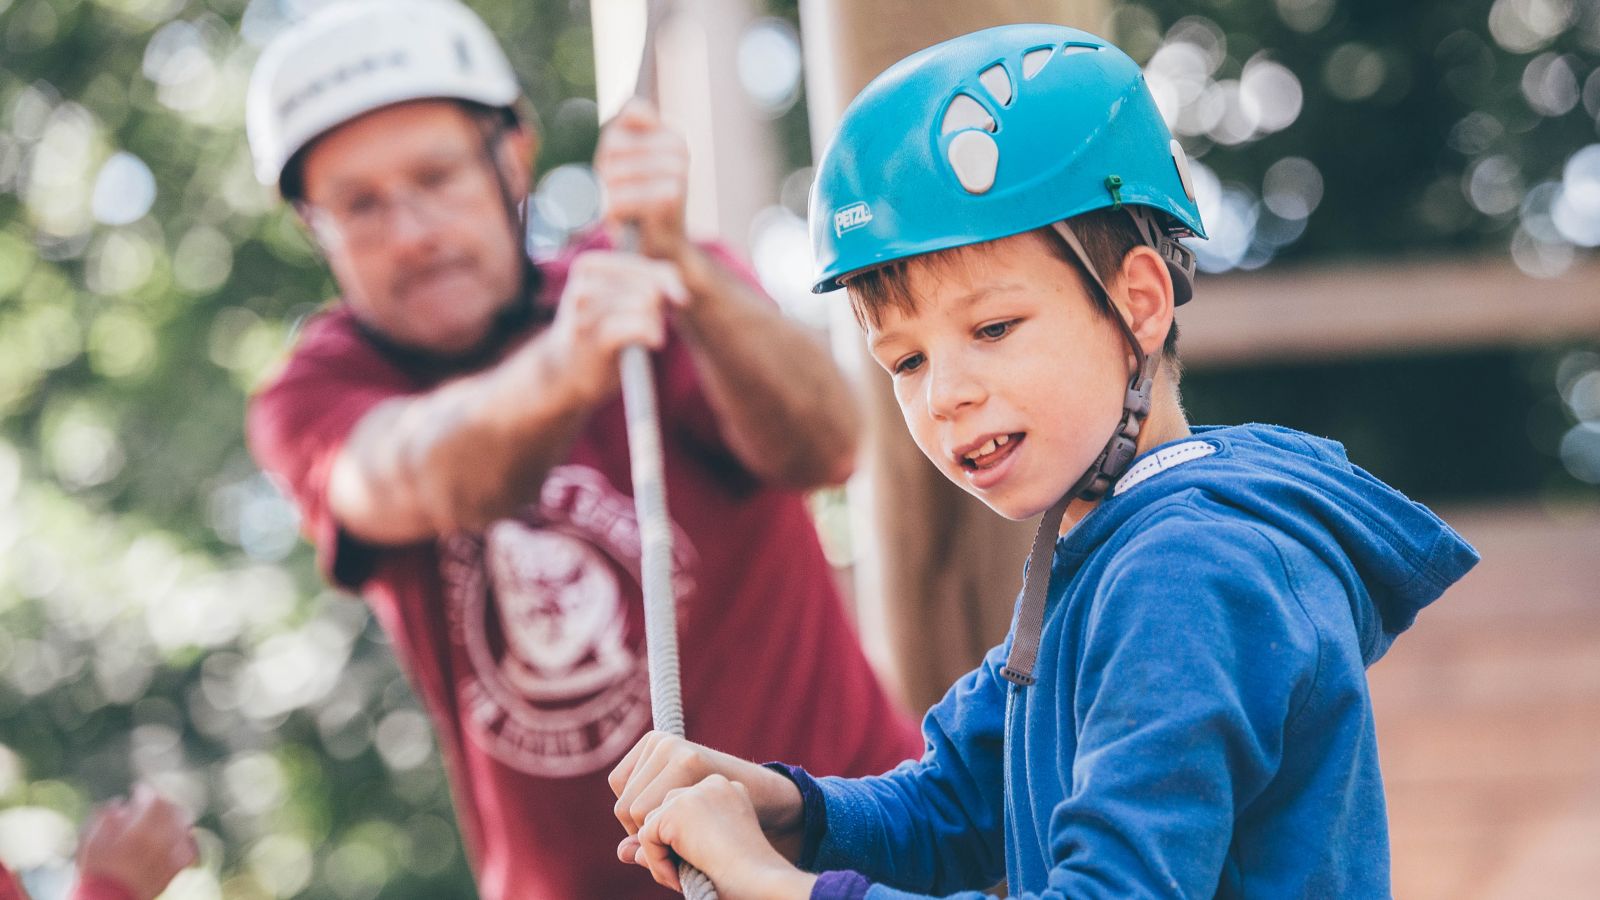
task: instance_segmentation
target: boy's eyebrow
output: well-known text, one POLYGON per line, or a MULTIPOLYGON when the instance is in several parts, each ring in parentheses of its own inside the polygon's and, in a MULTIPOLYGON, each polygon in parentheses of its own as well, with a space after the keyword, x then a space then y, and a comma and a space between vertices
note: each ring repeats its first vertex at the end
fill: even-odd
MULTIPOLYGON (((968 293, 952 299, 952 304, 967 305, 976 304, 996 294, 1020 293, 1027 290, 1027 286, 1017 282, 1001 282, 1001 283, 982 286, 968 293)), ((880 330, 879 336, 871 341, 869 348, 874 352, 881 346, 896 339, 898 335, 893 330, 880 330)))
POLYGON ((983 285, 967 293, 954 298, 950 302, 955 305, 966 306, 978 303, 996 294, 1006 294, 1023 292, 1027 290, 1027 286, 1018 282, 1007 281, 992 284, 983 285))

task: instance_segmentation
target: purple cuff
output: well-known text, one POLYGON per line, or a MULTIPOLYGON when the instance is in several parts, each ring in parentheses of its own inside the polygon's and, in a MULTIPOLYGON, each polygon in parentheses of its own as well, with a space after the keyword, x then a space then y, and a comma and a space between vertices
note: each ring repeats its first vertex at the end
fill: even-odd
POLYGON ((763 766, 787 777, 796 785, 802 800, 802 850, 796 865, 803 870, 811 871, 821 844, 827 832, 827 821, 825 800, 815 779, 801 767, 771 761, 763 766))
POLYGON ((820 874, 813 887, 809 900, 864 900, 870 885, 868 879, 860 873, 849 870, 834 870, 820 874))

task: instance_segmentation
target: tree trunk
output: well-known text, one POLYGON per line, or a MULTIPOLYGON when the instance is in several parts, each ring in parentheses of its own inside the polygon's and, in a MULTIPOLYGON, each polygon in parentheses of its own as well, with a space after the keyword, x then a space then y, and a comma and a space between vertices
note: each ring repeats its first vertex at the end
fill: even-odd
MULTIPOLYGON (((856 589, 858 620, 868 654, 911 710, 921 713, 1006 634, 1035 522, 1008 523, 947 481, 922 455, 908 437, 886 375, 869 360, 841 298, 836 325, 850 338, 840 341, 848 368, 855 372, 867 410, 868 438, 863 467, 850 487, 857 548, 856 589)), ((931 44, 984 27, 1029 21, 1056 22, 1099 32, 1109 5, 1103 0, 994 0, 982 3, 947 0, 800 0, 809 111, 815 155, 819 155, 845 106, 868 81, 898 59, 931 44)))

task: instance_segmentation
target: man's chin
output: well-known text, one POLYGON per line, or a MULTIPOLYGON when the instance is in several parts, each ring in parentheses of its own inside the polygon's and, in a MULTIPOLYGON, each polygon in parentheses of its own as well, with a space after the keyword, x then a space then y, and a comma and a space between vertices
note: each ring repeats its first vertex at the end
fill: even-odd
POLYGON ((502 311, 510 303, 500 304, 494 308, 484 308, 471 315, 458 305, 451 306, 446 302, 406 304, 406 309, 412 311, 404 322, 392 322, 393 329, 384 329, 393 339, 418 351, 443 357, 465 356, 481 351, 495 336, 496 326, 502 311))
POLYGON ((469 355, 479 350, 487 342, 490 330, 488 322, 464 323, 447 328, 437 328, 425 331, 412 330, 398 341, 416 351, 445 358, 469 355))

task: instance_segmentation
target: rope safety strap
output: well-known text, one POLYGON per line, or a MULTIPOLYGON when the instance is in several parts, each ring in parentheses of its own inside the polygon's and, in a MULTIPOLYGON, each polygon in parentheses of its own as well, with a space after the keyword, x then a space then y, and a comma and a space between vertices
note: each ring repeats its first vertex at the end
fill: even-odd
MULTIPOLYGON (((1053 561, 1053 551, 1066 508, 1073 499, 1100 500, 1126 470, 1137 452, 1137 440, 1151 405, 1151 394, 1158 357, 1145 354, 1128 323, 1112 304, 1111 312, 1136 360, 1125 396, 1123 416, 1117 429, 1093 463, 1077 482, 1043 515, 1028 558, 1021 597, 1015 614, 1011 648, 1000 674, 1019 688, 1033 685, 1038 680, 1033 673, 1039 647, 1053 561)), ((1110 293, 1078 237, 1065 222, 1055 222, 1052 227, 1071 248, 1110 304, 1110 293)))
MULTIPOLYGON (((634 501, 641 539, 641 576, 653 725, 656 730, 678 736, 685 734, 680 682, 675 597, 672 582, 672 534, 664 486, 661 430, 649 353, 643 346, 635 345, 623 349, 619 362, 626 419, 634 501)), ((654 34, 664 12, 665 0, 648 0, 643 54, 633 96, 648 98, 654 94, 655 57, 654 34)), ((679 864, 679 877, 684 895, 692 900, 717 900, 718 894, 707 876, 686 862, 679 864)), ((630 222, 623 227, 619 250, 632 253, 640 252, 639 226, 630 222)))

